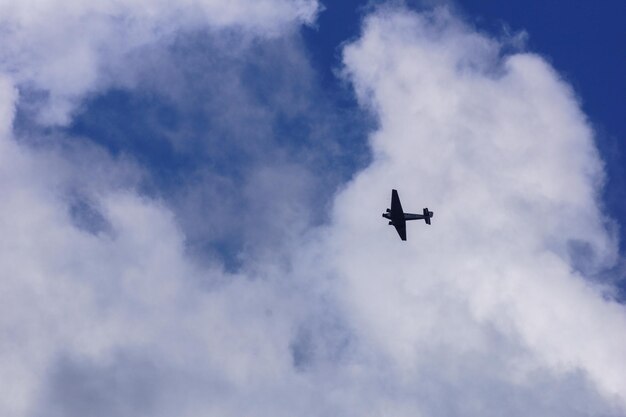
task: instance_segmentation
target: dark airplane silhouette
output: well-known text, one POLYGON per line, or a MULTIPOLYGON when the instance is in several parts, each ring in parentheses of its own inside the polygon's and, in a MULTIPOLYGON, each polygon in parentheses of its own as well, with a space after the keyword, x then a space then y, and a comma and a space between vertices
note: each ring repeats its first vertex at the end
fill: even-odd
POLYGON ((423 208, 423 214, 418 214, 404 213, 400 201, 397 190, 393 189, 391 199, 391 209, 387 208, 386 212, 382 214, 383 217, 389 219, 389 225, 393 225, 396 229, 400 237, 404 241, 406 241, 406 220, 418 220, 423 219, 428 225, 432 224, 430 219, 433 217, 433 212, 428 210, 428 208, 423 208))

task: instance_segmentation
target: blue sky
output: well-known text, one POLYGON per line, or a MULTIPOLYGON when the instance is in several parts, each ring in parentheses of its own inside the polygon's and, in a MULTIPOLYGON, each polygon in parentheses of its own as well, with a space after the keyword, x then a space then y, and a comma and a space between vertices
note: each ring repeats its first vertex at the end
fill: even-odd
POLYGON ((626 156, 624 106, 623 2, 560 4, 554 2, 418 1, 214 0, 120 2, 0 0, 0 165, 0 334, 0 414, 12 417, 48 416, 356 416, 622 416, 626 414, 626 323, 624 270, 626 156), (397 187, 406 210, 419 212, 425 205, 436 213, 432 225, 410 224, 406 243, 379 217, 397 187))

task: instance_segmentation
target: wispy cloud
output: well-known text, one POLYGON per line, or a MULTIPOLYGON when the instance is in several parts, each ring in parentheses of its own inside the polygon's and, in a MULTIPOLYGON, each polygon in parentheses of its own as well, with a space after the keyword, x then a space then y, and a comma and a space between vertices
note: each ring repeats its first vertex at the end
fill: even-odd
POLYGON ((136 2, 120 1, 93 2, 87 1, 64 2, 55 0, 43 1, 26 1, 19 2, 0 1, 0 27, 3 37, 3 47, 0 53, 0 70, 9 73, 24 89, 29 88, 41 98, 36 104, 40 109, 40 121, 48 123, 68 123, 72 111, 84 95, 109 86, 126 71, 132 54, 139 49, 157 44, 166 45, 182 32, 208 28, 216 30, 233 28, 253 36, 277 36, 295 24, 313 22, 319 6, 315 0, 262 0, 253 2, 237 0, 232 1, 192 0, 174 3, 157 0, 136 2))

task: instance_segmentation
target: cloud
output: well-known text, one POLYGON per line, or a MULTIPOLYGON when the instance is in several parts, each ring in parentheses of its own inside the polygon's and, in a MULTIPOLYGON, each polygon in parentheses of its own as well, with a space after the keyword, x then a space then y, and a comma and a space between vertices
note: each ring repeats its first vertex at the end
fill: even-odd
POLYGON ((88 1, 29 1, 15 2, 4 0, 0 3, 0 30, 3 36, 3 47, 0 56, 0 71, 10 74, 33 102, 31 106, 38 109, 41 123, 64 124, 69 122, 72 112, 85 95, 113 85, 127 72, 134 52, 156 44, 166 45, 174 41, 180 33, 209 28, 216 31, 232 29, 244 32, 252 37, 277 36, 298 23, 311 23, 316 16, 318 5, 315 0, 264 0, 251 2, 240 0, 233 1, 191 0, 175 3, 157 0, 148 0, 139 2, 109 1, 95 3, 88 1))
POLYGON ((296 33, 273 39, 258 39, 253 42, 240 41, 234 33, 225 41, 219 34, 199 33, 180 37, 172 48, 155 48, 141 52, 142 64, 135 65, 134 79, 141 80, 131 88, 107 93, 86 102, 68 129, 62 130, 63 134, 80 136, 82 141, 94 142, 116 154, 124 154, 138 161, 145 169, 149 186, 174 212, 183 229, 188 246, 205 258, 209 255, 224 259, 231 269, 241 263, 237 259, 244 250, 247 256, 268 250, 276 253, 285 247, 304 229, 328 217, 328 206, 337 183, 350 175, 366 156, 363 116, 354 106, 337 111, 335 94, 322 89, 303 48, 304 44, 296 33), (240 212, 237 217, 228 214, 235 211, 240 212))
POLYGON ((334 245, 337 264, 347 281, 345 298, 362 333, 400 365, 418 371, 429 361, 428 351, 444 349, 454 356, 498 348, 485 339, 490 328, 506 339, 514 339, 529 356, 522 360, 513 353, 504 363, 512 379, 528 376, 531 369, 543 369, 557 376, 581 370, 608 399, 626 392, 623 331, 626 321, 624 306, 603 298, 601 293, 572 268, 571 245, 583 241, 590 249, 589 269, 597 270, 611 266, 616 260, 616 243, 599 208, 598 193, 603 180, 602 165, 593 142, 593 135, 570 87, 566 85, 541 57, 526 52, 501 57, 499 43, 471 29, 443 10, 421 15, 384 9, 366 21, 362 38, 344 50, 346 70, 362 103, 378 115, 381 127, 371 138, 375 162, 358 176, 337 200, 334 245), (428 206, 435 211, 436 228, 410 227, 408 244, 394 250, 396 238, 383 222, 370 216, 387 196, 391 187, 399 188, 404 199, 428 206), (389 241, 374 241, 370 236, 387 235, 389 241), (355 245, 350 242, 376 242, 368 245, 355 245))
MULTIPOLYGON (((154 44, 166 49, 179 30, 233 30, 241 38, 282 36, 292 25, 311 20, 317 7, 314 2, 241 2, 190 3, 183 7, 154 3, 153 15, 145 14, 146 9, 120 3, 101 5, 74 3, 67 9, 52 2, 27 5, 4 3, 6 20, 2 22, 7 47, 3 56, 2 101, 0 107, 2 163, 0 186, 7 197, 0 205, 2 216, 2 330, 3 334, 1 368, 4 374, 0 414, 17 417, 49 409, 53 412, 81 412, 80 402, 91 402, 90 398, 108 398, 103 393, 77 389, 71 382, 86 383, 91 372, 73 372, 92 365, 107 382, 106 373, 116 371, 116 352, 139 350, 142 360, 129 363, 168 362, 173 351, 185 352, 182 356, 203 358, 202 372, 217 369, 208 380, 229 380, 245 374, 250 366, 239 360, 251 361, 256 352, 273 351, 273 342, 252 344, 254 333, 268 337, 274 332, 264 318, 273 302, 240 306, 235 325, 222 320, 226 310, 234 308, 251 286, 246 286, 247 277, 234 277, 211 265, 200 270, 186 254, 186 243, 172 212, 159 201, 140 195, 139 182, 145 172, 123 156, 114 158, 97 145, 52 135, 42 137, 55 142, 40 147, 41 138, 15 138, 12 126, 16 106, 26 114, 37 113, 40 123, 67 123, 75 107, 86 94, 107 88, 112 81, 107 66, 121 65, 137 50, 154 44), (219 292, 215 304, 202 295, 192 308, 197 291, 233 281, 239 290, 219 292), (171 331, 180 332, 180 348, 158 342, 166 356, 161 359, 154 342, 171 331), (250 340, 239 347, 226 344, 229 338, 241 345, 241 330, 250 334, 250 340), (213 328, 210 335, 195 336, 204 325, 213 328), (186 320, 177 309, 184 304, 191 308, 186 320), (45 389, 48 378, 54 387, 45 389)), ((187 364, 174 365, 180 378, 197 365, 187 364)), ((135 408, 123 404, 110 412, 123 413, 135 408)), ((254 299, 267 290, 259 289, 249 295, 254 299)), ((281 344, 288 353, 288 340, 281 344)))
MULTIPOLYGON (((15 139, 11 123, 26 81, 77 106, 107 72, 98 64, 73 87, 52 75, 33 76, 47 59, 12 59, 17 68, 0 82, 0 188, 6 198, 0 199, 0 333, 0 414, 12 417, 48 415, 164 416, 266 416, 379 415, 410 416, 561 415, 565 416, 620 415, 625 410, 624 309, 584 276, 614 265, 618 251, 596 200, 603 173, 590 130, 571 90, 541 57, 529 53, 501 54, 501 42, 475 31, 444 10, 422 14, 382 7, 366 19, 361 37, 344 49, 345 76, 351 81, 362 106, 378 119, 379 127, 369 138, 374 161, 338 191, 329 223, 318 227, 300 218, 311 214, 305 206, 288 201, 284 195, 307 201, 316 186, 309 169, 323 166, 317 158, 279 159, 274 152, 256 168, 234 195, 209 170, 184 180, 182 209, 166 197, 142 191, 143 178, 154 168, 105 151, 101 143, 51 136, 58 146, 31 146, 15 139), (186 245, 195 224, 204 237, 225 232, 199 222, 203 206, 220 198, 273 219, 257 227, 248 217, 246 240, 283 242, 251 257, 245 251, 239 267, 229 273, 217 262, 198 262, 186 245), (409 241, 403 244, 380 217, 393 186, 399 189, 406 209, 428 205, 435 212, 434 225, 409 224, 409 241), (571 256, 579 253, 585 247, 584 265, 571 256)), ((76 4, 66 16, 107 15, 106 10, 141 33, 136 44, 170 42, 152 30, 165 18, 213 26, 230 25, 272 36, 284 21, 309 21, 309 3, 287 3, 272 16, 239 7, 241 2, 171 5, 152 3, 156 14, 138 23, 135 6, 76 4)), ((14 5, 12 19, 29 27, 42 10, 33 5, 33 18, 14 5)), ((51 121, 67 121, 73 112, 50 100, 51 121)), ((255 102, 253 108, 267 113, 294 100, 277 101, 255 102)), ((86 48, 102 58, 129 52, 127 47, 109 43, 112 53, 86 48)), ((294 84, 285 95, 311 94, 310 83, 294 84)), ((31 41, 38 49, 47 43, 33 28, 31 41)), ((59 39, 70 40, 74 32, 60 28, 59 39)), ((106 31, 95 44, 117 38, 106 31)), ((71 60, 62 59, 58 67, 72 70, 71 60)), ((232 111, 233 123, 250 120, 232 111)), ((310 110, 307 99, 294 112, 310 110)), ((302 153, 317 155, 313 147, 304 147, 302 153)), ((276 150, 275 140, 262 143, 276 150)), ((235 90, 244 97, 251 89, 235 90)))

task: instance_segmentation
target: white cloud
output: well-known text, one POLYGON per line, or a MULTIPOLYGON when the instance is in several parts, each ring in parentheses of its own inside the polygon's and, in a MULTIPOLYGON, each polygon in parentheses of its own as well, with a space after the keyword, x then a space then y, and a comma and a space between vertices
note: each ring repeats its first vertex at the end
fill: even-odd
MULTIPOLYGON (((126 53, 127 47, 109 44, 110 32, 91 38, 109 45, 111 53, 86 45, 66 49, 77 60, 42 57, 8 60, 18 66, 0 84, 0 334, 0 412, 3 416, 58 415, 178 415, 371 416, 618 415, 626 408, 625 308, 605 298, 572 267, 572 243, 589 249, 588 271, 599 271, 615 262, 616 249, 596 201, 603 171, 589 129, 570 89, 540 57, 523 53, 501 58, 498 42, 476 32, 443 11, 421 15, 383 8, 367 19, 361 39, 345 48, 345 69, 361 100, 380 120, 380 129, 370 138, 375 160, 338 194, 330 226, 298 232, 289 251, 246 259, 236 275, 195 262, 185 253, 185 236, 170 209, 161 202, 141 195, 136 188, 140 169, 88 146, 72 153, 65 146, 51 150, 21 146, 11 137, 17 85, 27 80, 73 104, 103 76, 98 65, 64 79, 62 69, 72 70, 70 63, 126 53), (401 242, 380 216, 393 186, 399 189, 407 210, 427 205, 435 212, 434 225, 409 224, 409 242, 401 242), (38 74, 50 58, 61 70, 38 74)), ((212 10, 209 25, 230 24, 244 12, 240 2, 197 3, 174 9, 159 3, 142 3, 142 11, 153 5, 157 17, 130 29, 142 32, 132 39, 142 44, 153 42, 158 19, 208 19, 200 10, 212 10)), ((90 4, 77 2, 58 12, 74 24, 93 13, 134 20, 138 9, 118 3, 90 4)), ((308 180, 296 166, 290 170, 296 181, 280 178, 270 167, 244 192, 272 197, 308 180)), ((273 28, 290 19, 310 19, 310 3, 293 3, 274 17, 252 9, 260 18, 254 29, 273 28)), ((19 6, 2 3, 13 20, 33 29, 50 3, 31 3, 32 16, 19 6)), ((279 210, 268 208, 288 224, 298 218, 298 205, 279 210)), ((32 35, 22 45, 48 46, 35 29, 13 32, 32 35)), ((58 27, 61 41, 71 41, 75 30, 58 27)), ((68 108, 62 106, 56 121, 66 120, 68 108)), ((273 237, 275 224, 263 232, 273 237)))
POLYGON ((345 49, 346 70, 363 104, 370 107, 380 119, 380 129, 371 137, 375 161, 340 195, 336 210, 337 227, 333 238, 338 266, 348 284, 344 295, 362 332, 401 365, 419 371, 430 358, 424 351, 440 348, 448 350, 452 356, 495 349, 484 333, 491 327, 529 352, 531 363, 521 364, 515 354, 503 362, 516 379, 539 366, 558 376, 581 369, 607 398, 617 395, 626 403, 626 337, 626 312, 622 305, 602 299, 601 292, 572 269, 571 242, 587 242, 593 254, 593 269, 611 266, 616 260, 616 246, 599 209, 597 198, 602 181, 602 165, 595 148, 592 133, 571 90, 540 56, 524 53, 500 58, 498 43, 477 33, 444 11, 421 15, 386 9, 367 20, 362 38, 345 49), (435 213, 435 224, 430 229, 411 224, 408 244, 402 246, 381 219, 372 217, 392 187, 398 187, 405 203, 428 205, 435 213), (381 242, 371 236, 386 236, 381 242))
POLYGON ((37 103, 40 108, 40 122, 65 124, 70 120, 72 111, 85 94, 94 92, 113 83, 127 71, 133 53, 142 47, 172 42, 179 33, 197 30, 211 30, 234 29, 252 36, 277 36, 296 24, 311 23, 316 16, 318 5, 315 0, 237 0, 233 1, 189 0, 176 2, 157 0, 131 1, 83 1, 29 0, 21 1, 1 0, 0 5, 0 32, 2 36, 2 51, 0 55, 0 71, 9 73, 22 88, 34 90, 45 97, 44 103, 37 103))

